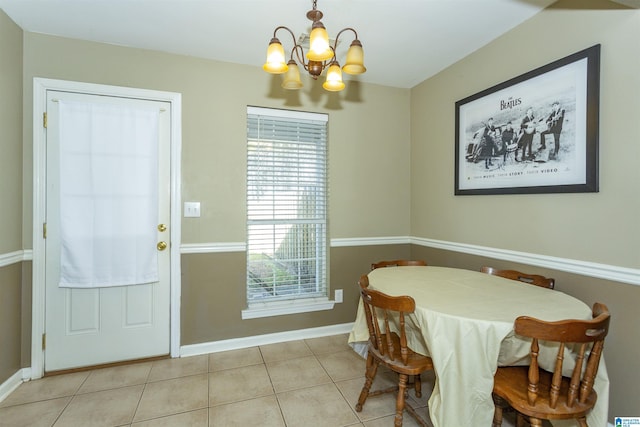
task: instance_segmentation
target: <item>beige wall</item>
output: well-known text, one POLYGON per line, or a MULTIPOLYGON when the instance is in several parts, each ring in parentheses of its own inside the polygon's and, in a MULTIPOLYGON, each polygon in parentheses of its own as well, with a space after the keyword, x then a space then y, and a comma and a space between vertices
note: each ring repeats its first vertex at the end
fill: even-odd
POLYGON ((2 151, 0 158, 0 221, 0 254, 13 252, 22 249, 21 225, 22 221, 22 113, 20 106, 22 102, 22 30, 0 9, 0 143, 2 151))
MULTIPOLYGON (((279 89, 279 77, 265 74, 259 66, 252 67, 29 33, 25 33, 24 65, 25 85, 24 109, 25 159, 25 189, 31 188, 32 78, 38 77, 181 92, 183 111, 182 189, 184 201, 201 201, 202 217, 183 219, 182 244, 233 242, 245 242, 246 106, 252 105, 329 113, 329 182, 330 236, 334 238, 407 236, 409 231, 409 159, 410 141, 409 90, 348 82, 344 93, 330 94, 307 81, 307 89, 292 93, 279 89)), ((387 247, 332 249, 330 280, 332 288, 344 288, 344 303, 329 311, 241 321, 241 310, 245 308, 245 256, 242 252, 182 255, 182 345, 276 332, 353 322, 357 297, 355 284, 360 274, 368 270, 371 259, 400 252, 408 256, 408 244, 401 250, 392 245, 387 247), (360 259, 356 266, 343 263, 347 259, 360 259)), ((25 246, 31 247, 31 229, 25 225, 25 246)), ((31 215, 31 207, 25 208, 25 219, 31 215)), ((24 195, 30 200, 30 189, 24 195)))
POLYGON ((359 293, 357 287, 357 281, 360 275, 369 271, 372 260, 406 258, 410 256, 409 244, 404 245, 386 245, 332 248, 330 252, 331 266, 330 278, 333 288, 343 289, 344 303, 336 304, 333 310, 246 320, 242 320, 240 311, 245 307, 245 256, 244 252, 220 254, 191 254, 182 256, 183 280, 182 285, 181 336, 183 345, 211 342, 258 335, 354 322, 359 293))
MULTIPOLYGON (((25 32, 24 66, 25 80, 24 126, 26 159, 30 155, 32 134, 32 78, 39 77, 178 92, 182 94, 183 116, 182 188, 184 201, 201 201, 202 218, 183 220, 183 243, 240 242, 245 241, 246 105, 306 110, 329 113, 330 202, 330 237, 354 237, 407 235, 409 228, 409 172, 406 166, 409 154, 409 91, 374 85, 348 83, 344 93, 331 94, 308 83, 305 89, 292 93, 282 90, 277 83, 280 77, 264 73, 258 65, 251 67, 136 49, 74 40, 25 32), (371 195, 375 190, 385 195, 386 203, 378 203, 371 195), (396 172, 380 174, 380 170, 396 172)), ((31 230, 25 227, 25 245, 30 248, 31 230)), ((25 163, 25 180, 31 180, 31 164, 25 163)), ((31 188, 31 182, 25 182, 25 188, 31 188)), ((31 215, 29 205, 25 217, 31 215)))
MULTIPOLYGON (((21 106, 22 102, 22 31, 0 10, 0 179, 0 256, 22 250, 21 234, 22 222, 22 114, 21 106)), ((0 384, 17 372, 21 365, 21 342, 22 324, 21 320, 22 278, 22 263, 18 262, 0 266, 0 384)))
POLYGON ((640 10, 619 9, 605 10, 566 10, 561 7, 566 4, 607 5, 605 1, 587 2, 570 1, 546 10, 412 90, 411 96, 412 136, 412 236, 431 238, 634 268, 640 268, 640 228, 636 225, 640 204, 640 169, 637 165, 640 149, 636 136, 640 97, 637 92, 640 85, 640 10), (595 44, 601 44, 600 151, 600 192, 583 194, 473 196, 454 196, 454 103, 487 88, 595 44), (525 55, 522 46, 530 46, 525 55))
MULTIPOLYGON (((637 135, 637 125, 640 112, 640 10, 625 9, 603 1, 560 1, 560 2, 411 90, 412 157, 411 236, 593 262, 635 269, 640 268, 640 228, 637 221, 640 208, 640 146, 637 135), (488 196, 454 196, 454 102, 487 88, 595 44, 601 44, 600 134, 600 192, 583 194, 512 195, 488 196)), ((611 380, 610 416, 636 414, 640 405, 636 384, 640 383, 640 332, 635 314, 640 303, 640 287, 529 266, 520 266, 526 271, 539 272, 556 278, 558 290, 571 294, 590 304, 596 301, 605 302, 612 312, 611 332, 607 340, 605 355, 611 380)), ((430 263, 476 269, 486 262, 501 268, 514 264, 446 251, 414 247, 411 256, 426 258, 430 263)))

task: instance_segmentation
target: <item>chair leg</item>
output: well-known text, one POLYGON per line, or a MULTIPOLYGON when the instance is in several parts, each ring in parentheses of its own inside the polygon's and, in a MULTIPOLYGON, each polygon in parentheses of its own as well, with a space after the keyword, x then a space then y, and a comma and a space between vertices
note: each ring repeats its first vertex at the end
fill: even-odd
POLYGON ((400 427, 402 426, 404 406, 405 406, 405 396, 407 388, 408 375, 400 374, 399 377, 399 385, 396 403, 396 412, 394 422, 394 427, 400 427))
POLYGON ((358 401, 355 408, 357 412, 361 412, 364 404, 367 398, 378 368, 378 362, 374 360, 372 356, 369 355, 367 358, 365 378, 365 383, 361 391, 358 401))
POLYGON ((421 379, 420 374, 414 376, 414 384, 415 394, 417 398, 420 398, 422 396, 421 389, 421 379))
POLYGON ((525 427, 526 423, 525 422, 525 416, 522 414, 518 412, 516 412, 516 427, 525 427))
POLYGON ((530 417, 529 420, 531 426, 534 427, 542 427, 543 424, 541 420, 533 417, 530 417))
POLYGON ((586 417, 582 417, 578 419, 578 420, 580 427, 588 427, 586 420, 586 417))
POLYGON ((497 404, 495 405, 494 416, 492 426, 493 427, 500 427, 502 426, 503 408, 497 404))

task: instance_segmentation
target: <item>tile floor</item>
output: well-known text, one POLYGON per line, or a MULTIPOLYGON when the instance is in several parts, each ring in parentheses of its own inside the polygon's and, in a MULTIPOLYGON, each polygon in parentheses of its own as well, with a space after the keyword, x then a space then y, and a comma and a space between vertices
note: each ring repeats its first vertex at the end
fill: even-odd
MULTIPOLYGON (((71 427, 127 426, 136 427, 167 427, 172 426, 217 427, 248 426, 271 427, 337 427, 348 426, 371 427, 392 426, 395 401, 393 394, 370 398, 361 413, 353 410, 364 380, 365 362, 347 344, 347 334, 288 342, 204 355, 142 363, 49 377, 24 383, 0 403, 0 427, 71 427)), ((411 390, 409 397, 422 415, 428 418, 427 402, 434 380, 433 375, 424 375, 423 398, 417 399, 411 390)), ((373 387, 395 382, 393 373, 380 371, 373 387)), ((405 412, 404 427, 418 426, 413 418, 405 412)))

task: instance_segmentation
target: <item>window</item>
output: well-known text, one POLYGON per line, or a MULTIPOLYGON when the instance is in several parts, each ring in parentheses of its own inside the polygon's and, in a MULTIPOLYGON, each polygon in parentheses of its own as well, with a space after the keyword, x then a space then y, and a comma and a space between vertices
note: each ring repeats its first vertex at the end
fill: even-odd
POLYGON ((247 207, 247 297, 249 308, 263 305, 267 302, 317 299, 327 301, 327 115, 311 113, 252 107, 248 107, 247 207))

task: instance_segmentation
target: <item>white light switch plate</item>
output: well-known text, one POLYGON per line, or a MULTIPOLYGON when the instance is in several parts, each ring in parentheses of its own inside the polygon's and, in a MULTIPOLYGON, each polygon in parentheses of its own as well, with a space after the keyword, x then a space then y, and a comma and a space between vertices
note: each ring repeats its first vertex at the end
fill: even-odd
POLYGON ((200 217, 200 202, 185 202, 184 205, 184 217, 200 217))
POLYGON ((334 294, 334 298, 336 303, 342 303, 343 301, 343 290, 341 289, 336 289, 334 294))

